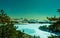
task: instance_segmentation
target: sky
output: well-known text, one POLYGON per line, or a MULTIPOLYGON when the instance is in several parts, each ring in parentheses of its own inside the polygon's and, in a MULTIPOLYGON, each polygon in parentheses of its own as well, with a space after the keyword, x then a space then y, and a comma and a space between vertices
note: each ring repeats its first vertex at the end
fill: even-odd
POLYGON ((10 16, 14 18, 30 18, 39 19, 37 18, 41 19, 45 19, 47 17, 56 16, 60 15, 55 11, 58 11, 56 10, 60 8, 60 0, 0 0, 0 9, 2 9, 10 16))

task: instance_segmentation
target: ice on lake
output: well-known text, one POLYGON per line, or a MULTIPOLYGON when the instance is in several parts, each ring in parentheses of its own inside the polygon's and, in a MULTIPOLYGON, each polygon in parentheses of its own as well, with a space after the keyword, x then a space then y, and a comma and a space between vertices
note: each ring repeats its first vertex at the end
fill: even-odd
MULTIPOLYGON (((19 27, 16 29, 19 30, 23 31, 24 29, 24 33, 34 36, 35 35, 36 36, 40 36, 40 38, 46 38, 51 35, 51 33, 44 31, 43 31, 39 29, 37 29, 41 26, 45 25, 49 26, 51 24, 16 24, 15 26, 19 27)), ((55 35, 55 34, 54 33, 54 35, 55 35)))

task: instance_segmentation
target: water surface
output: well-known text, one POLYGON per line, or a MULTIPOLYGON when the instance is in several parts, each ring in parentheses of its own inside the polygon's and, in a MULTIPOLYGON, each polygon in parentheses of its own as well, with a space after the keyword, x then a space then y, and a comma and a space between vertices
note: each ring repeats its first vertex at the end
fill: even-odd
POLYGON ((41 26, 45 25, 49 26, 51 24, 21 24, 17 25, 14 25, 18 27, 17 30, 19 30, 23 31, 24 29, 24 33, 34 36, 34 35, 39 36, 42 38, 46 38, 51 35, 51 33, 43 31, 39 29, 37 29, 41 26))

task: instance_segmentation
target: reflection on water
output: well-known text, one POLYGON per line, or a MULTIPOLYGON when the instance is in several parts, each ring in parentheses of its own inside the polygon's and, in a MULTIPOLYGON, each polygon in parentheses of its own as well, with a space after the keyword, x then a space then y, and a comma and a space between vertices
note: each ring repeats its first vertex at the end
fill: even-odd
POLYGON ((30 29, 26 28, 22 30, 24 30, 24 33, 31 34, 35 33, 35 30, 34 29, 30 29))

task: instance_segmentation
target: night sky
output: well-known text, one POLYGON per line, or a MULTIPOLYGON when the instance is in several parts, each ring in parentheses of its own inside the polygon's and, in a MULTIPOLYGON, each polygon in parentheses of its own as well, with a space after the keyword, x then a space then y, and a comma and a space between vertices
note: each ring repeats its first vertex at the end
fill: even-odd
POLYGON ((48 17, 55 16, 55 15, 58 16, 60 14, 56 12, 58 8, 59 10, 60 6, 60 0, 0 0, 0 9, 4 9, 6 13, 10 16, 14 18, 32 18, 39 19, 37 18, 41 19, 45 19, 48 15, 48 17))

